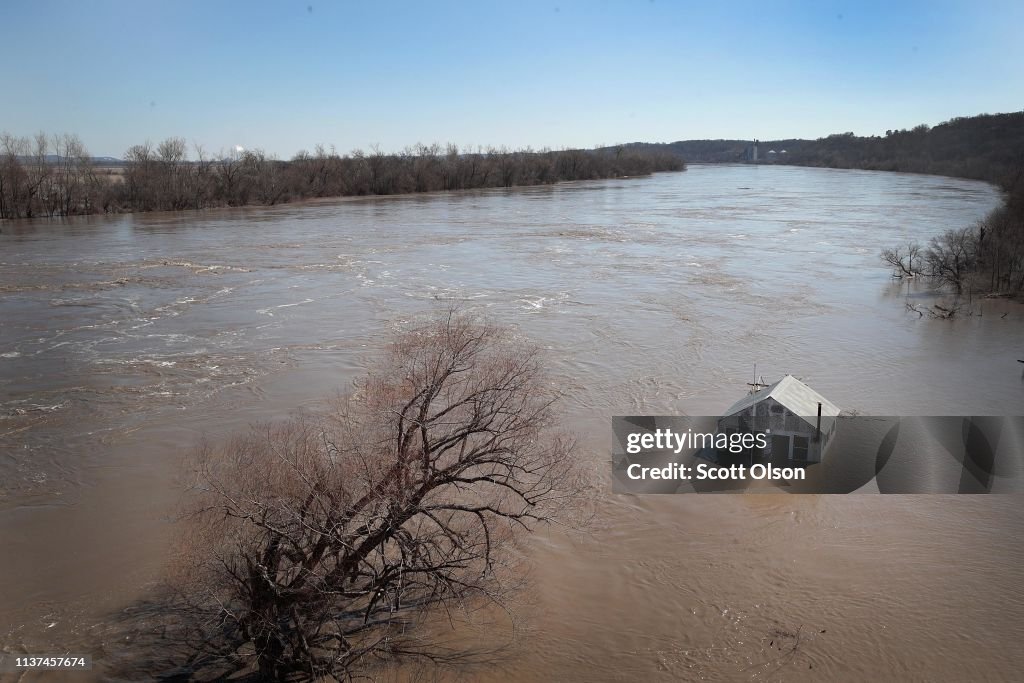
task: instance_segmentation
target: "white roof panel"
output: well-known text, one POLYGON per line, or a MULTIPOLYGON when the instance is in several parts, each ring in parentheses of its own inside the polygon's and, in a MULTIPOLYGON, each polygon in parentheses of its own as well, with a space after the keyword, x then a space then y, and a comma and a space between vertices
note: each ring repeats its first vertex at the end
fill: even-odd
POLYGON ((784 406, 795 415, 802 417, 817 417, 818 403, 821 403, 822 417, 837 417, 841 410, 834 404, 802 382, 791 375, 786 375, 779 381, 755 393, 749 395, 737 402, 726 411, 723 416, 731 416, 761 401, 770 397, 784 406))

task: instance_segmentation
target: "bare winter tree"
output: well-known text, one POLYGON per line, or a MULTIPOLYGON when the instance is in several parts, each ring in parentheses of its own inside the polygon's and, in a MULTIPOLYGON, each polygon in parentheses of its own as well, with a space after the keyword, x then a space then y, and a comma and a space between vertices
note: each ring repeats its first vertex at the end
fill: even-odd
POLYGON ((191 206, 196 209, 202 209, 210 200, 214 163, 202 145, 198 143, 193 144, 195 160, 187 174, 187 190, 190 197, 191 206))
POLYGON ((901 247, 883 249, 881 253, 882 260, 894 268, 896 278, 913 277, 921 274, 921 248, 918 242, 910 242, 905 248, 901 247))
POLYGON ((126 200, 132 206, 144 211, 157 209, 157 202, 155 197, 156 157, 151 144, 148 140, 145 144, 131 146, 125 153, 125 180, 126 200))
POLYGON ((29 201, 28 188, 28 175, 22 162, 23 158, 27 156, 29 148, 27 139, 16 137, 5 132, 0 135, 0 218, 18 218, 26 214, 26 205, 29 201))
POLYGON ((924 257, 930 275, 954 287, 958 293, 962 290, 966 279, 973 269, 977 245, 975 232, 970 226, 965 228, 948 230, 941 235, 932 239, 924 257))
POLYGON ((51 167, 48 161, 49 147, 49 141, 45 133, 39 132, 34 137, 30 156, 26 165, 27 177, 26 189, 27 193, 26 211, 25 216, 30 218, 34 215, 48 212, 52 201, 51 167))
POLYGON ((57 159, 52 165, 53 188, 50 214, 56 213, 67 216, 79 211, 87 212, 91 206, 91 196, 90 192, 93 187, 93 175, 92 161, 84 145, 76 135, 66 133, 62 135, 53 135, 51 143, 57 159))
POLYGON ((245 186, 243 174, 242 156, 240 151, 236 148, 226 151, 222 150, 219 154, 219 160, 215 166, 216 190, 216 196, 224 203, 230 206, 244 204, 247 200, 247 194, 239 191, 245 186))
POLYGON ((186 166, 187 154, 187 145, 185 139, 178 137, 170 137, 159 143, 156 149, 156 154, 158 159, 156 187, 154 191, 158 199, 158 207, 167 209, 179 210, 188 206, 190 199, 187 186, 187 177, 190 169, 186 166))
POLYGON ((279 161, 270 157, 261 149, 245 150, 241 159, 244 178, 258 201, 262 204, 271 206, 279 202, 285 194, 286 190, 281 173, 281 165, 279 161))
POLYGON ((553 428, 555 394, 541 372, 535 349, 511 339, 507 332, 464 316, 454 314, 401 335, 391 346, 386 362, 331 417, 298 417, 281 424, 257 428, 218 447, 206 446, 199 452, 197 506, 187 517, 191 535, 183 561, 184 593, 193 608, 206 616, 201 641, 224 662, 254 670, 269 680, 351 678, 374 660, 409 656, 433 659, 446 656, 427 642, 417 623, 433 610, 462 611, 483 600, 501 600, 517 581, 508 550, 517 532, 557 518, 580 492, 579 470, 572 454, 572 442, 553 428))

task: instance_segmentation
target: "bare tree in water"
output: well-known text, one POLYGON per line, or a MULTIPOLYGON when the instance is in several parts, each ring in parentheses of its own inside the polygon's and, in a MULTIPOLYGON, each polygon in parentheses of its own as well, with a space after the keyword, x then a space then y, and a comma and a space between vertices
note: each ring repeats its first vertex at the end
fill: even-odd
POLYGON ((913 277, 922 273, 921 266, 922 258, 920 245, 916 242, 910 242, 905 248, 899 247, 883 249, 881 253, 882 260, 894 268, 895 276, 900 278, 913 277))
POLYGON ((554 428, 555 395, 538 365, 536 349, 513 340, 506 331, 451 313, 443 319, 400 335, 391 346, 385 363, 328 417, 296 417, 283 423, 255 428, 220 446, 204 446, 198 454, 196 505, 187 516, 189 537, 181 561, 180 585, 193 613, 205 615, 199 639, 205 649, 225 662, 272 680, 350 679, 374 663, 407 656, 441 661, 452 653, 432 645, 418 626, 429 615, 470 609, 482 601, 502 601, 519 580, 509 549, 517 533, 560 517, 578 496, 582 486, 571 440, 554 428))
POLYGON ((932 239, 924 257, 931 275, 946 284, 953 286, 958 294, 962 291, 964 284, 974 268, 977 248, 977 235, 972 227, 951 229, 932 239))

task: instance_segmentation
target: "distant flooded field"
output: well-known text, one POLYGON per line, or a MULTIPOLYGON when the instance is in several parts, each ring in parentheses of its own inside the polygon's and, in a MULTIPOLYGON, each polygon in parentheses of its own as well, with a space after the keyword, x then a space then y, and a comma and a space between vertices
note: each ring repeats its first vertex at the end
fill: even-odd
MULTIPOLYGON (((802 168, 698 165, 683 173, 512 190, 316 202, 292 206, 0 224, 0 647, 7 652, 68 651, 93 654, 97 681, 131 652, 111 618, 147 595, 167 558, 179 460, 203 436, 214 438, 349 389, 393 329, 455 303, 517 329, 544 348, 553 377, 565 391, 565 423, 580 435, 580 455, 607 476, 612 415, 716 414, 742 395, 755 365, 770 381, 791 372, 844 409, 882 415, 1019 414, 1024 408, 1024 307, 997 299, 974 303, 981 315, 943 322, 906 313, 904 299, 932 301, 926 284, 895 283, 877 255, 882 248, 970 224, 998 204, 998 192, 984 183, 928 176, 802 168)), ((536 569, 532 626, 501 665, 475 674, 493 678, 655 680, 1002 680, 1018 677, 1024 661, 1017 643, 1024 634, 1024 509, 1020 497, 806 496, 615 496, 609 487, 597 502, 596 529, 579 537, 543 530, 530 545, 536 569)))

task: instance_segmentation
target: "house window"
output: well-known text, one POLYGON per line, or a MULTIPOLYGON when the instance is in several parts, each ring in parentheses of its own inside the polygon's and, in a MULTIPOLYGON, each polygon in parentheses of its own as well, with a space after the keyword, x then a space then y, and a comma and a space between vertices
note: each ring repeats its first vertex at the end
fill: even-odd
POLYGON ((802 436, 794 436, 793 447, 793 460, 807 460, 808 454, 809 438, 802 436))
POLYGON ((784 414, 785 408, 780 404, 771 404, 771 413, 774 415, 780 415, 784 414))

